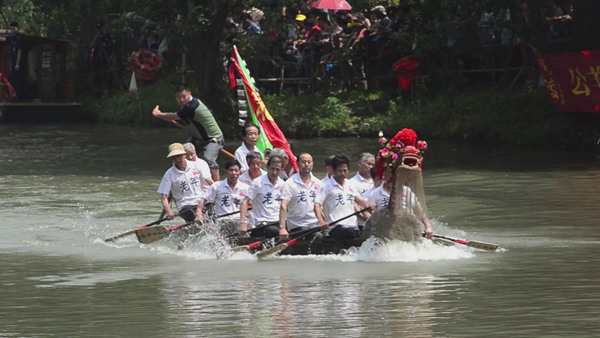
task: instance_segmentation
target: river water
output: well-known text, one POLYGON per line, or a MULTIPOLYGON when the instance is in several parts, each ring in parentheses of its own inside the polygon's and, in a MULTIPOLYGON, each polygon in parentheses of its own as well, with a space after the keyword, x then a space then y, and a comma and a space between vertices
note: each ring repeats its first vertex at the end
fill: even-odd
MULTIPOLYGON (((168 240, 142 246, 133 235, 108 244, 103 239, 158 219, 161 210, 156 189, 170 162, 165 158, 167 145, 184 137, 177 129, 158 130, 98 125, 0 125, 0 288, 0 337, 78 336, 199 337, 466 337, 600 336, 600 259, 598 254, 600 245, 600 160, 591 154, 516 150, 467 145, 454 145, 430 140, 424 163, 424 181, 430 218, 436 234, 501 244, 497 252, 480 251, 462 245, 445 247, 426 242, 417 244, 391 243, 381 248, 369 246, 341 255, 296 257, 274 257, 260 261, 246 253, 236 253, 217 260, 215 250, 222 250, 215 241, 193 243, 180 251, 168 240)), ((354 160, 361 151, 377 151, 375 140, 353 139, 294 140, 295 151, 318 152, 316 174, 323 176, 323 156, 344 151, 354 160)), ((240 141, 230 141, 225 147, 232 153, 240 141)))

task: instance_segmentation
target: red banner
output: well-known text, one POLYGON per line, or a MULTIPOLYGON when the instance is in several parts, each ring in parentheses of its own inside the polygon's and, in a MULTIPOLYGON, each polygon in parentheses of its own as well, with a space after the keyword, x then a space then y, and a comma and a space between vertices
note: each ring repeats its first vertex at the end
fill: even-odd
MULTIPOLYGON (((236 85, 235 76, 235 71, 240 76, 244 84, 249 111, 253 120, 261 129, 261 135, 265 135, 267 142, 259 142, 258 146, 262 145, 266 148, 270 142, 273 148, 282 148, 287 154, 291 163, 294 168, 295 172, 299 171, 296 158, 291 149, 291 147, 285 136, 274 120, 272 116, 267 109, 252 81, 249 73, 235 46, 234 47, 232 61, 229 71, 230 79, 232 88, 236 85)), ((264 152, 265 149, 260 149, 264 152)))
POLYGON ((550 100, 554 104, 558 111, 577 112, 600 112, 600 51, 588 51, 557 53, 542 53, 535 51, 541 73, 544 79, 550 100))

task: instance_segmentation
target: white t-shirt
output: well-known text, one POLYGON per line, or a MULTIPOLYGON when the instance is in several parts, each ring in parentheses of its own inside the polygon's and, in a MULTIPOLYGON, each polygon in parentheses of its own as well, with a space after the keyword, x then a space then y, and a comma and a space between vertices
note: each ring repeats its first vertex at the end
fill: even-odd
MULTIPOLYGON (((246 158, 247 155, 250 151, 245 144, 245 142, 242 142, 241 146, 237 148, 234 154, 235 159, 239 162, 241 166, 240 169, 240 173, 244 173, 249 169, 246 158)), ((258 147, 254 146, 253 152, 254 151, 261 153, 260 154, 264 156, 262 152, 258 147)))
MULTIPOLYGON (((360 195, 357 188, 347 179, 345 180, 343 188, 333 177, 317 196, 314 204, 320 204, 323 208, 324 217, 326 222, 330 223, 344 217, 356 212, 354 205, 355 197, 360 195)), ((357 217, 353 216, 339 223, 340 226, 355 227, 357 226, 357 217)))
POLYGON ((401 201, 402 211, 406 213, 415 213, 416 215, 415 209, 419 208, 420 204, 417 198, 417 197, 408 186, 403 186, 402 192, 402 196, 401 201))
MULTIPOLYGON (((249 171, 246 171, 245 173, 239 176, 238 180, 249 185, 251 185, 253 180, 251 179, 249 175, 249 171)), ((266 171, 265 171, 261 169, 261 175, 257 177, 257 179, 261 177, 262 177, 262 175, 266 174, 266 171)))
POLYGON ((284 181, 289 179, 289 178, 295 174, 295 170, 293 166, 290 169, 290 171, 286 173, 285 170, 281 170, 279 177, 283 179, 284 181))
POLYGON ((166 171, 158 188, 158 193, 166 195, 172 193, 179 211, 183 206, 190 205, 197 205, 203 194, 201 183, 201 174, 197 167, 191 162, 186 160, 187 164, 185 172, 177 169, 174 165, 166 171))
POLYGON ((361 196, 366 199, 367 198, 369 193, 374 187, 374 183, 372 179, 368 180, 363 177, 358 173, 354 176, 350 180, 355 186, 358 190, 361 196))
POLYGON ((281 200, 281 195, 284 182, 279 176, 275 185, 272 185, 268 178, 268 174, 264 174, 264 175, 254 180, 250 186, 246 195, 252 202, 252 208, 251 212, 255 223, 259 223, 264 221, 271 222, 279 221, 279 215, 281 200))
POLYGON ((384 189, 384 184, 381 184, 380 186, 372 190, 370 194, 369 195, 368 202, 375 206, 375 210, 384 208, 388 206, 390 197, 389 193, 384 189))
POLYGON ((314 212, 314 204, 317 194, 325 187, 321 181, 311 174, 311 179, 307 187, 304 183, 299 174, 294 174, 291 178, 287 180, 283 186, 282 194, 281 198, 288 201, 286 225, 289 231, 297 227, 306 227, 310 228, 318 226, 318 220, 314 212))
MULTIPOLYGON (((358 173, 354 176, 350 180, 358 190, 360 194, 363 199, 368 199, 374 187, 374 183, 372 179, 368 180, 363 177, 358 173)), ((359 226, 365 226, 366 221, 362 219, 358 219, 359 226)))
MULTIPOLYGON (((207 191, 205 197, 206 201, 215 205, 217 216, 240 211, 241 203, 249 187, 247 184, 238 181, 234 189, 231 189, 226 179, 213 183, 207 191)), ((220 219, 225 219, 240 220, 240 214, 239 213, 223 217, 220 219)))
POLYGON ((201 178, 201 183, 203 192, 205 193, 210 186, 207 181, 207 178, 212 178, 211 172, 207 162, 203 159, 197 158, 197 160, 195 161, 189 161, 188 159, 188 164, 191 163, 191 164, 196 166, 201 173, 202 177, 201 178))

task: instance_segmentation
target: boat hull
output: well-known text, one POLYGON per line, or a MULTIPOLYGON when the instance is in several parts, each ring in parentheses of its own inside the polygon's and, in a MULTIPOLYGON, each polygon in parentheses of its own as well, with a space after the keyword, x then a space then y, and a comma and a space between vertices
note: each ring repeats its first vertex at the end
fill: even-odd
MULTIPOLYGON (((349 239, 336 239, 328 237, 297 240, 295 244, 286 248, 279 253, 279 255, 315 255, 336 254, 343 253, 353 247, 360 247, 365 240, 361 238, 349 239)), ((236 246, 247 245, 264 239, 261 238, 252 238, 238 238, 236 246)), ((273 246, 273 244, 268 244, 261 247, 255 248, 259 251, 267 248, 273 246)), ((280 242, 275 243, 279 244, 280 242)))

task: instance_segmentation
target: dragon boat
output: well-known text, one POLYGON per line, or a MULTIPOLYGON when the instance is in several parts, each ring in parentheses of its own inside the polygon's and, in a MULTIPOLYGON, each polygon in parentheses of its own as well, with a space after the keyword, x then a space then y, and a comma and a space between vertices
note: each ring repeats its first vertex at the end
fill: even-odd
MULTIPOLYGON (((226 235, 233 251, 248 251, 256 254, 259 258, 276 253, 283 255, 318 255, 343 253, 349 249, 361 247, 366 240, 373 237, 383 243, 393 240, 411 242, 423 239, 423 221, 427 219, 427 210, 423 188, 422 173, 423 152, 428 149, 426 141, 417 141, 417 134, 411 129, 403 129, 388 142, 381 133, 379 142, 384 146, 377 154, 376 176, 388 185, 389 198, 386 205, 374 211, 362 230, 361 237, 346 239, 338 239, 330 237, 318 227, 289 234, 291 239, 281 240, 277 238, 241 237, 234 234, 237 227, 234 223, 229 223, 230 229, 219 229, 231 235, 226 235)), ((110 242, 134 233, 140 243, 149 244, 168 237, 179 245, 191 235, 198 235, 203 231, 192 222, 172 227, 156 225, 167 219, 163 218, 138 228, 107 238, 105 242, 110 242)), ((498 244, 454 238, 433 234, 434 241, 449 245, 459 244, 483 250, 494 251, 499 248, 498 244)), ((366 210, 364 209, 330 223, 330 227, 343 220, 366 210)), ((251 234, 257 228, 248 230, 251 234)))
POLYGON ((270 240, 261 238, 243 237, 237 238, 233 244, 235 248, 241 248, 253 251, 268 250, 273 247, 281 247, 279 254, 284 255, 335 254, 344 252, 353 247, 359 247, 369 238, 373 236, 383 241, 395 240, 414 241, 422 238, 423 225, 422 220, 427 211, 425 202, 422 179, 422 154, 427 148, 427 143, 423 141, 417 141, 417 134, 411 129, 403 129, 394 136, 388 143, 381 133, 379 142, 384 146, 377 154, 377 177, 390 187, 390 197, 388 203, 382 208, 375 211, 365 225, 360 237, 349 239, 338 239, 323 235, 312 236, 319 230, 301 232, 295 236, 290 233, 290 242, 270 240), (412 194, 413 198, 412 207, 407 207, 407 190, 412 194))

